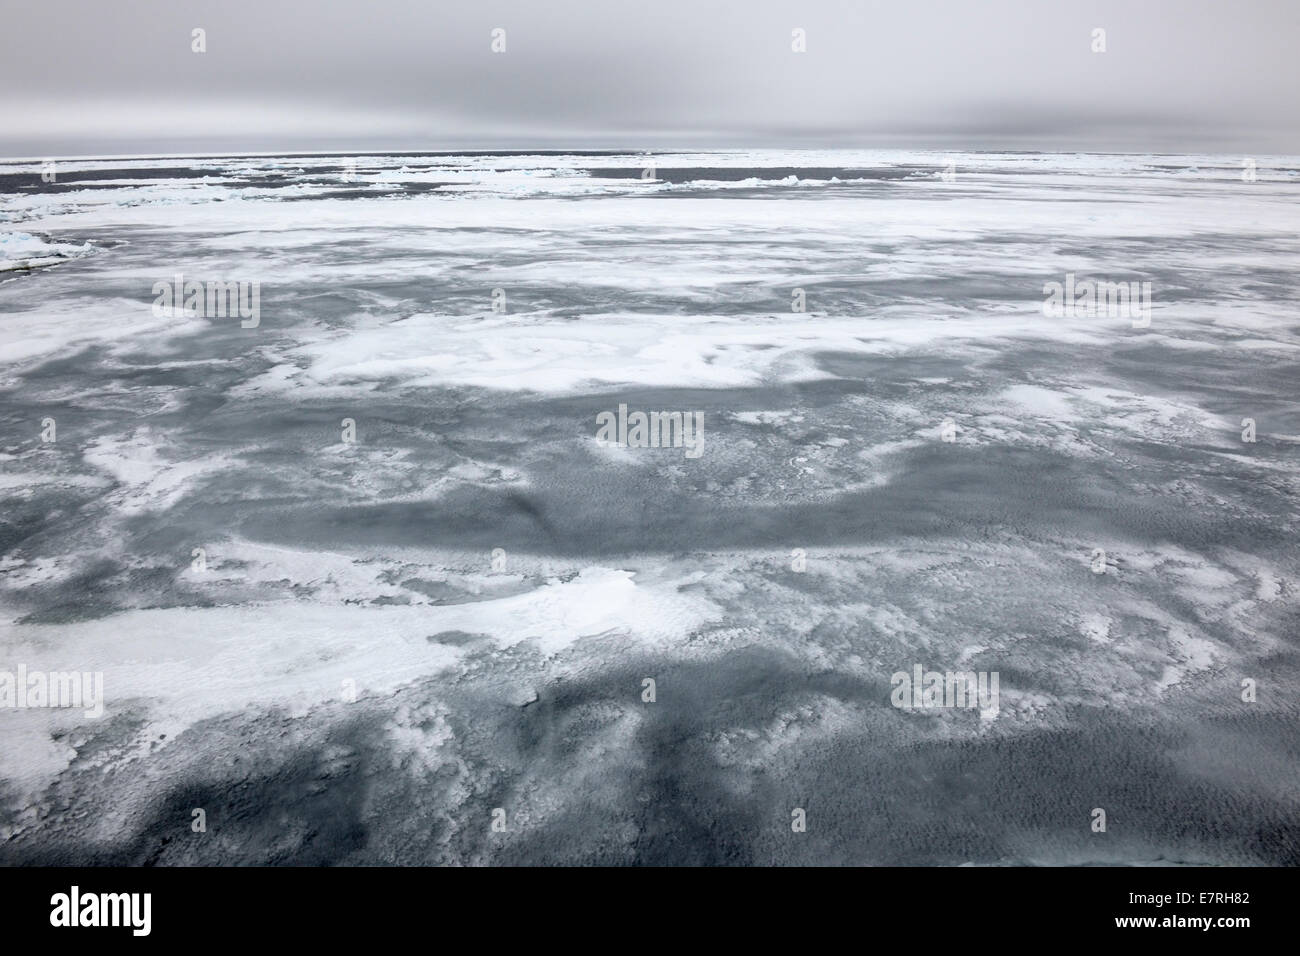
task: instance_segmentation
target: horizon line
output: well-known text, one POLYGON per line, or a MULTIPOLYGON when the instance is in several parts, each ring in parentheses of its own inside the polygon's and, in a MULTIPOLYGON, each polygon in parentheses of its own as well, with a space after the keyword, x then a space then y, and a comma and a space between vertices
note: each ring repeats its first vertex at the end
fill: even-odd
POLYGON ((457 149, 414 149, 407 147, 388 149, 354 149, 212 152, 206 151, 163 153, 114 153, 13 156, 0 156, 0 164, 38 163, 56 161, 168 160, 179 159, 237 159, 372 156, 458 156, 465 155, 496 156, 517 155, 564 156, 640 155, 649 156, 686 153, 803 152, 905 152, 947 154, 1137 156, 1144 156, 1269 157, 1297 159, 1300 153, 1146 150, 1085 149, 965 148, 878 146, 792 146, 638 147, 581 147, 570 149, 550 147, 535 148, 517 147, 497 148, 476 146, 457 149))

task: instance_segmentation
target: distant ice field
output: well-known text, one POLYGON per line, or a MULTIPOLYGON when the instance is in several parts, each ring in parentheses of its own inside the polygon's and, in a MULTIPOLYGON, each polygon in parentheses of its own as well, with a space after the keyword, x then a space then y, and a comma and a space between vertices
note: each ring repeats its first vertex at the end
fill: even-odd
POLYGON ((1294 157, 816 151, 627 154, 608 151, 64 160, 0 163, 0 863, 315 864, 1300 864, 1300 572, 1296 504, 1300 483, 1300 160, 1294 157), (998 673, 998 712, 894 706, 892 676, 913 669, 998 673), (601 440, 597 416, 621 408, 699 414, 701 454, 601 440), (4 672, 100 672, 105 710, 4 706, 4 672), (1150 283, 1150 315, 1045 314, 1046 284, 1082 281, 1150 283), (156 307, 155 283, 257 283, 257 322, 156 307), (792 809, 806 810, 807 832, 791 831, 792 809))

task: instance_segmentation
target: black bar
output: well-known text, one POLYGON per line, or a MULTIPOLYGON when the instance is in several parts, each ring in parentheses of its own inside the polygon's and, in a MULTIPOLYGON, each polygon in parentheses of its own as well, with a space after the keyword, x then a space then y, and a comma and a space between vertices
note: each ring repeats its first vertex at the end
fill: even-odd
POLYGON ((763 938, 784 929, 809 942, 827 932, 863 941, 902 935, 925 947, 926 942, 971 945, 1100 939, 1146 944, 1200 939, 1227 946, 1286 930, 1293 871, 1265 868, 963 868, 681 869, 628 868, 615 873, 598 869, 200 868, 142 869, 37 868, 0 870, 7 938, 64 937, 209 943, 375 944, 380 935, 417 933, 441 950, 457 938, 474 947, 521 933, 531 940, 624 939, 630 947, 657 936, 683 943, 696 925, 704 932, 763 938), (69 897, 75 885, 85 914, 87 895, 149 893, 149 934, 136 936, 127 910, 119 926, 51 926, 59 893, 69 897), (1119 920, 1148 918, 1153 925, 1118 925, 1119 920), (1211 919, 1210 928, 1178 921, 1211 919), (1245 925, 1222 925, 1216 921, 1244 919, 1245 925))

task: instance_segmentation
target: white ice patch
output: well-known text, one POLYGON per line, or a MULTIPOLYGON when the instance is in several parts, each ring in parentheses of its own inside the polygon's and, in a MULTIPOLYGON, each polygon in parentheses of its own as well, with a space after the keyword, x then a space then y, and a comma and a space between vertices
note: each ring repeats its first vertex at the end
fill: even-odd
POLYGON ((1084 616, 1080 625, 1081 631, 1092 641, 1102 644, 1110 644, 1112 640, 1110 634, 1112 622, 1109 617, 1103 614, 1092 613, 1084 616))
POLYGON ((120 486, 112 493, 121 498, 119 508, 123 514, 135 514, 148 510, 165 510, 180 500, 194 480, 208 473, 222 470, 232 465, 232 459, 219 455, 208 455, 190 460, 173 461, 163 457, 148 428, 142 428, 126 439, 102 438, 95 440, 82 454, 87 463, 112 475, 120 486))
POLYGON ((1208 640, 1192 637, 1183 628, 1174 628, 1169 631, 1170 653, 1177 662, 1166 666, 1161 678, 1157 684, 1157 693, 1162 695, 1171 687, 1182 682, 1184 677, 1210 668, 1215 662, 1215 645, 1208 640))
POLYGON ((473 317, 420 314, 384 325, 324 335, 287 353, 293 360, 243 386, 249 392, 296 392, 304 398, 336 393, 340 387, 369 388, 394 383, 408 387, 465 386, 550 393, 601 391, 612 385, 729 388, 750 387, 776 380, 790 383, 835 377, 815 365, 813 352, 834 352, 879 355, 960 339, 1043 334, 1040 324, 1026 316, 932 319, 805 316, 793 323, 788 317, 618 314, 587 315, 578 319, 544 316, 473 317))
MULTIPOLYGON (((0 365, 21 366, 46 357, 71 354, 86 346, 101 345, 111 350, 140 350, 155 347, 168 335, 190 334, 205 327, 189 316, 155 316, 148 303, 100 297, 92 299, 76 295, 65 295, 34 310, 9 312, 0 317, 0 365)), ((141 286, 147 292, 147 283, 141 286)))
MULTIPOLYGON (((103 672, 106 720, 127 713, 147 718, 136 738, 142 748, 165 732, 170 740, 199 720, 269 707, 302 716, 318 705, 341 700, 350 680, 358 696, 392 694, 397 688, 455 666, 466 650, 429 639, 446 630, 484 634, 501 649, 526 644, 548 657, 574 648, 585 639, 617 637, 639 647, 685 641, 697 628, 721 616, 720 609, 696 592, 681 592, 678 581, 655 576, 639 584, 631 571, 590 567, 568 581, 554 580, 528 593, 458 605, 428 606, 365 606, 299 602, 203 608, 144 609, 95 620, 54 625, 0 625, 0 648, 6 661, 25 662, 29 670, 103 672)), ((69 746, 53 746, 50 735, 71 725, 93 727, 80 711, 49 710, 0 713, 6 722, 6 745, 0 753, 0 777, 39 789, 66 766, 76 754, 69 746)))
POLYGON ((1033 415, 1063 422, 1074 420, 1080 417, 1070 402, 1067 394, 1055 390, 1033 385, 1017 385, 1005 390, 1001 395, 1002 400, 1019 406, 1033 415))
POLYGON ((51 242, 24 232, 0 232, 0 273, 43 266, 89 254, 94 250, 90 243, 51 242))

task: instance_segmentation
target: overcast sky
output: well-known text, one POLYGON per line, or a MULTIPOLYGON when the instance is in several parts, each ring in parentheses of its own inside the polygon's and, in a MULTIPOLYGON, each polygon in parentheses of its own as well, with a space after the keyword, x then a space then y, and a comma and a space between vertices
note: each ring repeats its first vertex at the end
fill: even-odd
POLYGON ((589 0, 213 0, 42 0, 34 4, 5 0, 0 29, 0 157, 305 150, 576 147, 866 146, 1148 150, 1241 153, 1300 152, 1300 0, 892 0, 589 0), (791 52, 791 30, 806 30, 807 53, 791 52), (191 52, 191 30, 205 29, 207 53, 191 52), (1092 53, 1092 30, 1105 28, 1107 52, 1092 53), (506 30, 506 52, 493 54, 491 30, 506 30))

